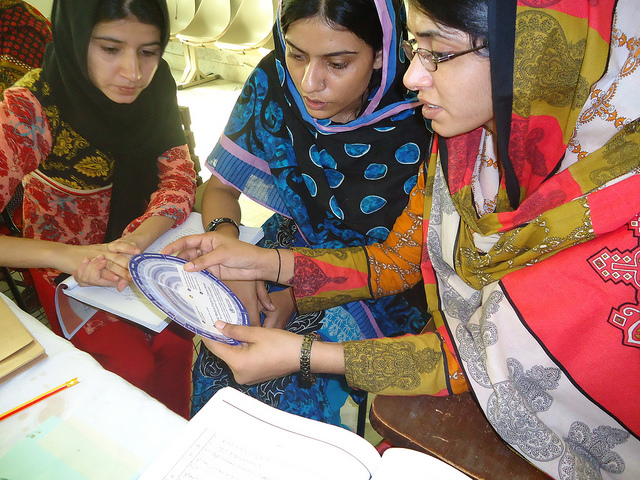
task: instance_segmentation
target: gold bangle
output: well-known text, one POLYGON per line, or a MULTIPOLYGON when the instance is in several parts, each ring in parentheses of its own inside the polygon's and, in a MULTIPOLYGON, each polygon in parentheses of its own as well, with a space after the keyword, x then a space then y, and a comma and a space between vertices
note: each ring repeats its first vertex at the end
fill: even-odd
POLYGON ((311 351, 312 345, 314 341, 321 341, 320 335, 314 332, 304 336, 300 354, 300 370, 299 385, 304 388, 308 388, 312 386, 316 383, 317 375, 311 373, 310 369, 311 351))

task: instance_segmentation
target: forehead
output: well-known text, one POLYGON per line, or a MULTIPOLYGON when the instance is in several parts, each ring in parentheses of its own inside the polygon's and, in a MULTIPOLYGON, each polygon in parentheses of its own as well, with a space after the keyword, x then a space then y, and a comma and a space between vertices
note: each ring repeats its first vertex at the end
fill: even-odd
POLYGON ((407 27, 411 34, 418 40, 421 38, 438 39, 453 42, 461 42, 466 45, 470 37, 468 34, 460 30, 449 28, 445 28, 437 23, 430 17, 410 4, 408 5, 408 14, 407 27))
POLYGON ((134 39, 143 43, 159 43, 161 31, 156 26, 140 22, 134 18, 127 18, 122 19, 99 22, 93 27, 92 34, 92 38, 107 38, 121 41, 134 39))
POLYGON ((290 25, 285 35, 285 41, 289 44, 307 53, 326 55, 334 54, 338 52, 349 52, 356 53, 365 49, 368 45, 361 39, 351 31, 341 26, 330 26, 320 17, 317 16, 309 18, 301 19, 294 22, 290 25))

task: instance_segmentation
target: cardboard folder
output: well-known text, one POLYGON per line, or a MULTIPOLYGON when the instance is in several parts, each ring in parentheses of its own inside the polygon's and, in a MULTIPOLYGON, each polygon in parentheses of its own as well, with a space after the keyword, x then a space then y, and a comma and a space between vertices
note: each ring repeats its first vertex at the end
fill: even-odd
POLYGON ((4 300, 0 299, 0 339, 0 383, 27 369, 47 356, 44 349, 31 334, 17 316, 10 308, 4 300))

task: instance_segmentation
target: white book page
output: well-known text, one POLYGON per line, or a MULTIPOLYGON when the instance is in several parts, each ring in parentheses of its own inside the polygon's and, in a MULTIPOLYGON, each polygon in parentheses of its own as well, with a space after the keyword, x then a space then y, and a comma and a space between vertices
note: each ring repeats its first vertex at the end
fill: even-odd
POLYGON ((339 427, 318 422, 277 410, 231 388, 227 387, 217 393, 189 422, 182 431, 141 476, 139 480, 195 480, 204 479, 247 480, 263 479, 268 480, 294 479, 319 480, 347 478, 351 480, 369 479, 380 461, 380 456, 372 445, 354 433, 339 427))
POLYGON ((393 447, 384 451, 381 462, 371 480, 421 480, 425 479, 434 480, 469 480, 468 476, 445 462, 437 458, 418 451, 404 448, 394 448, 393 447))
POLYGON ((151 244, 145 251, 149 253, 159 253, 161 249, 178 239, 184 236, 205 233, 202 224, 201 214, 193 211, 188 218, 179 226, 168 230, 151 244))
POLYGON ((136 285, 132 283, 121 292, 115 287, 92 286, 80 287, 73 277, 69 277, 58 287, 56 295, 59 295, 58 289, 74 299, 130 320, 156 332, 162 331, 170 322, 166 315, 145 296, 140 291, 136 285))
MULTIPOLYGON (((197 212, 192 212, 186 221, 176 228, 168 230, 147 248, 144 252, 153 253, 159 253, 160 250, 174 241, 184 236, 204 233, 201 214, 197 212)), ((255 244, 265 235, 261 228, 253 227, 240 226, 240 234, 239 239, 248 243, 255 244)))

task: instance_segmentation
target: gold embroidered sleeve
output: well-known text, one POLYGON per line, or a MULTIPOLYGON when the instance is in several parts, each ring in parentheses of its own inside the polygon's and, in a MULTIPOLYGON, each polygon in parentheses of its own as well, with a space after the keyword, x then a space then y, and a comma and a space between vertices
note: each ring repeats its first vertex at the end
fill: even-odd
POLYGON ((424 334, 420 335, 347 342, 344 343, 345 368, 346 379, 350 386, 362 389, 370 392, 393 395, 435 394, 447 389, 447 381, 448 373, 443 357, 440 339, 436 334, 424 334))

